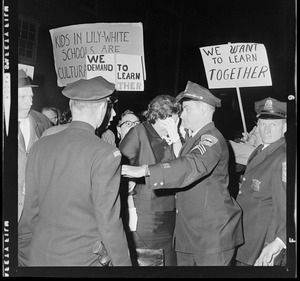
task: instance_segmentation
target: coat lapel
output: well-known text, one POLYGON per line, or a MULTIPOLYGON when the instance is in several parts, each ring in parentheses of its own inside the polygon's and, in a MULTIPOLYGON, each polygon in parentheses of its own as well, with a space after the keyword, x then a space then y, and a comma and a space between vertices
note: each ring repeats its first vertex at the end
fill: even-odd
POLYGON ((277 149, 285 140, 285 138, 284 137, 279 140, 269 145, 269 146, 262 150, 260 149, 264 146, 262 145, 261 145, 253 152, 254 156, 251 155, 245 173, 248 173, 253 167, 257 167, 262 161, 264 161, 267 156, 273 153, 273 151, 277 149))
POLYGON ((30 129, 30 135, 29 142, 27 147, 27 151, 29 151, 29 150, 33 144, 35 142, 39 139, 43 130, 43 123, 39 122, 39 120, 37 120, 33 114, 31 114, 29 115, 30 129))
POLYGON ((246 172, 250 171, 253 167, 255 167, 265 159, 267 155, 267 148, 266 148, 263 150, 261 150, 263 146, 264 145, 260 145, 253 153, 255 155, 251 155, 251 159, 250 157, 247 167, 247 171, 246 172))

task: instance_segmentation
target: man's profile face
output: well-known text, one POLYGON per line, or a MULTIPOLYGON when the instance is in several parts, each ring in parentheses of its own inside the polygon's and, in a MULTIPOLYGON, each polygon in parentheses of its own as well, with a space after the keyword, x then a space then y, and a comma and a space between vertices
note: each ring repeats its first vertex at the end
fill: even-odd
POLYGON ((181 114, 182 124, 183 127, 190 130, 194 131, 198 130, 199 126, 199 118, 201 118, 201 114, 202 115, 200 107, 201 107, 201 102, 196 101, 192 100, 186 100, 188 101, 183 101, 182 106, 183 110, 181 114))
POLYGON ((284 119, 259 119, 258 122, 259 133, 264 144, 269 144, 273 143, 283 137, 286 130, 286 120, 284 119))
POLYGON ((18 88, 18 119, 23 119, 27 118, 29 113, 31 109, 33 97, 33 92, 31 87, 20 87, 22 88, 18 88))

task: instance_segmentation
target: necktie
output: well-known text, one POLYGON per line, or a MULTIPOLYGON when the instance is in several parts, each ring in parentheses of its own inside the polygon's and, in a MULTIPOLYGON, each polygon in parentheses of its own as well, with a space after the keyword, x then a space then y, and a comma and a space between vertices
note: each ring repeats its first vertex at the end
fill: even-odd
POLYGON ((21 130, 20 125, 21 121, 18 121, 18 139, 24 149, 25 150, 26 150, 25 141, 23 134, 21 130))
POLYGON ((189 138, 190 138, 189 131, 188 129, 184 129, 185 131, 185 142, 187 142, 189 138))

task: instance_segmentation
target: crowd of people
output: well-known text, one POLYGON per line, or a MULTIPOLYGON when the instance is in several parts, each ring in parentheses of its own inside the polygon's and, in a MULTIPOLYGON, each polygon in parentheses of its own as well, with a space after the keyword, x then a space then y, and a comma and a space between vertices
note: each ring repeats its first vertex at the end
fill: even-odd
POLYGON ((221 100, 204 87, 188 80, 185 90, 174 97, 170 95, 157 95, 149 104, 143 116, 128 109, 119 116, 115 133, 107 128, 117 115, 114 106, 117 101, 115 85, 100 76, 87 80, 82 79, 67 85, 61 93, 69 99, 69 109, 61 114, 59 110, 49 106, 38 112, 32 109, 33 88, 37 87, 23 70, 19 70, 18 101, 18 117, 19 121, 18 146, 18 266, 105 266, 108 259, 111 266, 138 266, 137 248, 163 249, 165 266, 269 266, 285 264, 286 236, 286 150, 287 111, 286 103, 270 97, 254 103, 254 109, 257 114, 257 125, 239 140, 227 141, 213 121, 214 112, 221 106, 221 100), (234 197, 230 192, 229 158, 230 148, 234 150, 236 163, 242 166, 238 194, 234 197))

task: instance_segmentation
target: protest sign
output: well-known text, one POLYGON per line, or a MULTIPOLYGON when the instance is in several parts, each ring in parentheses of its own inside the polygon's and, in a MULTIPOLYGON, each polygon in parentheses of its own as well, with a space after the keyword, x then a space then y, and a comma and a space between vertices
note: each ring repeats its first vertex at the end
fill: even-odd
POLYGON ((244 131, 246 134, 247 130, 243 110, 239 87, 271 86, 272 82, 271 77, 266 50, 264 44, 252 43, 231 43, 227 44, 204 47, 201 47, 200 50, 204 64, 207 79, 209 88, 213 89, 216 88, 236 88, 244 131))
POLYGON ((230 43, 228 44, 204 47, 201 47, 200 50, 204 64, 207 79, 209 88, 230 88, 243 87, 266 86, 271 86, 272 82, 271 77, 266 50, 264 44, 252 43, 230 43))
POLYGON ((110 82, 114 83, 118 91, 144 91, 144 84, 142 64, 142 57, 135 55, 111 54, 87 54, 86 62, 86 66, 87 80, 96 76, 102 76, 110 82))
POLYGON ((143 73, 143 79, 146 79, 144 56, 143 37, 143 30, 142 23, 96 23, 94 24, 85 24, 68 26, 50 30, 50 33, 52 41, 55 67, 57 76, 57 84, 61 87, 80 79, 87 79, 86 56, 89 54, 111 54, 136 55, 142 57, 141 61, 143 73))

